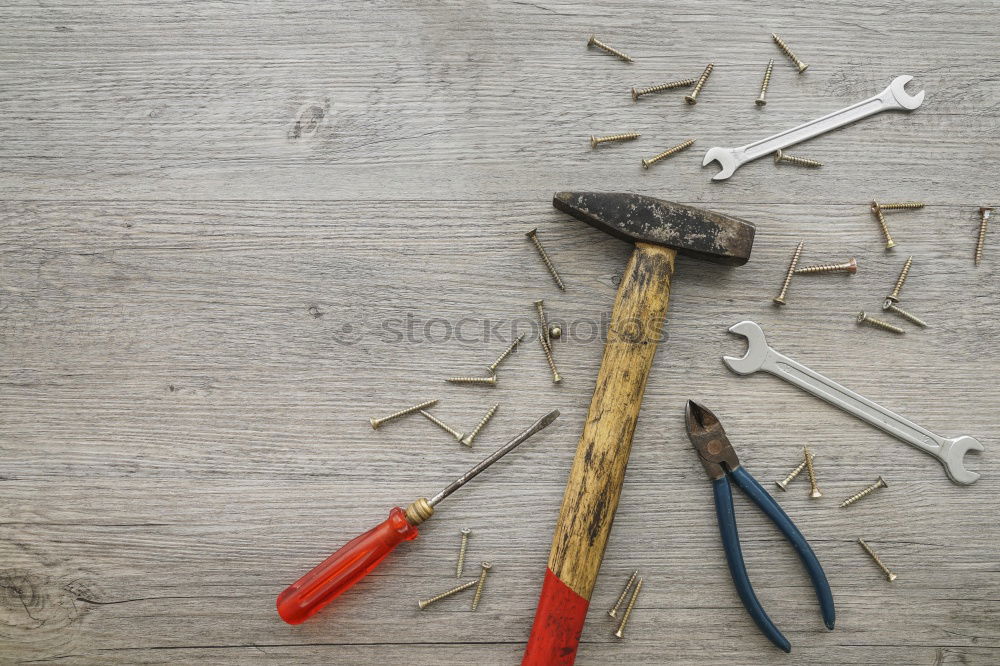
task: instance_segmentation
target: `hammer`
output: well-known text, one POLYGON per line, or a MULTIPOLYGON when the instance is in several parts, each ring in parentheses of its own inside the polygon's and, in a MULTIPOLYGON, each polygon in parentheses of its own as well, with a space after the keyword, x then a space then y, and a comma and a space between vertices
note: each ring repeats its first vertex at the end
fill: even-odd
POLYGON ((753 225, 738 218, 641 195, 624 193, 561 192, 554 194, 554 207, 611 235, 635 244, 616 296, 595 391, 566 486, 534 622, 522 664, 532 666, 568 665, 574 662, 591 595, 603 557, 620 494, 642 398, 667 309, 675 259, 677 253, 734 267, 749 261, 755 230, 753 225))

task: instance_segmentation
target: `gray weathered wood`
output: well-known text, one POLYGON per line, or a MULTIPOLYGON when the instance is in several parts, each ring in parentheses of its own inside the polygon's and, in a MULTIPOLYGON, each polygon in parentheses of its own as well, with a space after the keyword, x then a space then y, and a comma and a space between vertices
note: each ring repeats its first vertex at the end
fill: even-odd
POLYGON ((0 660, 72 663, 517 663, 527 638, 556 514, 602 352, 591 331, 606 318, 629 248, 551 209, 550 194, 557 189, 623 189, 713 207, 759 224, 753 261, 736 270, 680 259, 663 343, 649 383, 624 491, 577 663, 880 663, 995 663, 1000 660, 1000 533, 995 508, 1000 486, 996 449, 999 240, 989 235, 983 266, 971 265, 978 206, 997 202, 997 2, 671 3, 634 1, 601 5, 567 2, 521 3, 7 3, 0 10, 0 535, 0 660), (710 488, 683 432, 682 405, 688 396, 703 400, 720 416, 747 466, 766 485, 795 465, 805 442, 814 448, 824 499, 810 501, 800 480, 778 498, 813 544, 835 589, 837 630, 823 630, 809 581, 782 537, 741 497, 736 503, 748 566, 761 601, 795 646, 791 657, 779 656, 753 626, 734 592, 717 534, 710 488), (549 407, 562 409, 560 421, 443 504, 421 534, 329 610, 299 627, 283 625, 272 606, 280 589, 393 506, 430 494, 549 407), (935 461, 769 376, 735 377, 719 359, 743 347, 725 328, 744 317, 761 322, 775 347, 939 433, 980 436, 988 451, 969 462, 984 477, 972 487, 953 486, 935 461), (871 95, 898 74, 914 74, 928 101, 914 114, 883 114, 795 149, 826 164, 817 172, 756 162, 719 185, 699 166, 705 148, 742 144, 871 95), (513 325, 529 331, 538 297, 568 332, 555 350, 564 385, 553 387, 538 342, 530 339, 501 369, 496 389, 446 385, 444 376, 479 373, 506 345, 513 325), (415 600, 451 585, 460 527, 473 527, 468 572, 487 557, 496 565, 477 613, 460 597, 419 613, 415 600), (878 308, 908 254, 916 257, 902 303, 933 325, 900 338, 853 325, 852 314, 878 308), (469 452, 417 417, 372 430, 366 420, 428 397, 442 398, 434 412, 449 423, 471 428, 494 400, 502 408, 469 452), (795 278, 784 310, 770 305, 793 246, 802 239, 807 263, 858 257, 859 274, 795 278), (627 88, 696 75, 709 60, 717 66, 696 107, 686 107, 678 90, 631 104, 627 88), (647 578, 626 638, 618 642, 604 612, 633 566, 647 578), (926 209, 890 216, 899 247, 887 255, 866 204, 873 198, 927 201, 926 209), (557 291, 522 232, 537 226, 569 289, 557 291), (587 135, 628 130, 643 132, 637 142, 590 151, 587 135), (592 31, 637 59, 630 66, 583 47, 592 31), (836 503, 880 474, 890 487, 846 510, 836 503), (867 538, 900 577, 889 585, 854 542, 867 538), (768 40, 773 30, 812 67, 799 77, 768 40), (695 147, 644 172, 638 161, 689 137, 695 147), (752 104, 769 57, 777 59, 766 110, 752 104), (483 323, 500 324, 485 341, 483 323))

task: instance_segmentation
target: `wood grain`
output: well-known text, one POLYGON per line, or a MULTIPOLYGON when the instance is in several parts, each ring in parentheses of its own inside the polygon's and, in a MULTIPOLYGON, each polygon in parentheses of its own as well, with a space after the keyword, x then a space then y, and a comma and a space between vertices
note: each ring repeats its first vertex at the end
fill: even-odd
POLYGON ((858 0, 826 4, 625 0, 613 3, 192 2, 10 2, 0 12, 0 662, 517 664, 527 638, 565 483, 594 389, 607 319, 630 248, 552 209, 551 193, 566 189, 632 191, 719 210, 757 223, 751 263, 733 270, 678 258, 664 348, 655 360, 577 663, 757 663, 778 658, 742 609, 726 570, 708 484, 683 430, 683 401, 699 399, 719 416, 747 468, 764 483, 784 476, 809 443, 825 499, 811 501, 801 480, 777 495, 823 562, 837 602, 838 629, 824 630, 806 574, 777 531, 740 497, 735 501, 745 558, 761 603, 794 645, 788 664, 994 664, 1000 661, 1000 538, 997 439, 1000 242, 990 232, 982 266, 972 266, 978 207, 996 203, 1000 7, 994 2, 858 0), (311 621, 289 628, 274 613, 275 595, 337 547, 384 518, 390 506, 433 493, 552 407, 563 411, 556 423, 447 501, 376 573, 311 621), (736 377, 720 361, 743 347, 725 328, 745 317, 760 322, 775 348, 938 433, 978 436, 987 449, 968 463, 984 476, 970 488, 951 484, 936 461, 769 376, 736 377), (797 147, 825 166, 813 171, 755 161, 721 184, 699 165, 708 146, 741 145, 868 97, 903 73, 928 92, 924 106, 910 114, 882 114, 797 147), (497 388, 450 386, 444 377, 482 372, 518 331, 530 333, 538 297, 567 334, 554 347, 563 382, 554 388, 539 344, 525 344, 500 368, 497 388), (418 612, 415 601, 452 586, 461 527, 474 529, 468 560, 495 563, 478 612, 460 597, 418 612), (901 305, 932 324, 898 337, 854 325, 857 310, 877 309, 909 254, 915 259, 901 305), (434 396, 444 421, 470 428, 495 401, 502 407, 470 451, 417 417, 372 430, 367 420, 434 396), (771 306, 792 248, 801 239, 807 264, 858 257, 858 275, 797 276, 782 311, 771 306), (631 102, 629 88, 696 75, 711 61, 716 69, 693 108, 671 92, 631 102), (634 567, 646 581, 623 642, 603 614, 634 567), (897 248, 887 254, 866 204, 872 200, 924 200, 927 208, 888 217, 897 248), (559 293, 523 233, 535 226, 568 287, 559 293), (642 132, 638 142, 590 150, 587 136, 627 130, 642 132), (867 539, 901 577, 887 584, 854 541, 867 539), (584 47, 592 31, 637 59, 632 66, 584 47), (882 474, 891 486, 845 510, 836 504, 882 474), (693 148, 644 172, 639 161, 689 137, 693 148), (769 40, 778 32, 811 68, 798 76, 769 40), (765 109, 753 106, 764 65, 776 60, 765 109))
POLYGON ((677 252, 670 248, 642 242, 636 244, 623 273, 608 325, 607 340, 598 374, 594 393, 569 475, 548 561, 548 568, 580 597, 589 601, 602 562, 607 541, 617 508, 646 384, 657 348, 669 302, 670 286, 677 252))

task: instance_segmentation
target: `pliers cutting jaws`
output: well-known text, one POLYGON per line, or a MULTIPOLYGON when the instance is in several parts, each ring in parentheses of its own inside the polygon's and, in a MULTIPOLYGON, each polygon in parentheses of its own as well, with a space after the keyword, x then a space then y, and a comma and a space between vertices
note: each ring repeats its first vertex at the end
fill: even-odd
POLYGON ((756 596, 750 583, 741 550, 734 512, 730 479, 734 481, 749 497, 776 525, 792 545, 802 561, 810 577, 818 598, 824 623, 828 629, 834 629, 835 611, 831 590, 821 565, 804 537, 777 503, 741 464, 716 416, 704 406, 689 400, 686 409, 686 425, 689 436, 707 473, 712 480, 718 523, 729 568, 737 591, 745 607, 761 631, 772 643, 786 652, 790 652, 792 646, 767 615, 756 596))

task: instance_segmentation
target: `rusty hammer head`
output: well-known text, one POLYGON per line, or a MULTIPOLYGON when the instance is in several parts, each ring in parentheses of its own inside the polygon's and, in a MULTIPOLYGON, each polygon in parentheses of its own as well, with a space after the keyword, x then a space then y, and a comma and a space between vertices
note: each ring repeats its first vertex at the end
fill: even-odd
POLYGON ((749 260, 756 228, 749 222, 719 213, 646 196, 628 193, 578 192, 557 192, 552 199, 554 207, 611 235, 630 242, 645 242, 669 247, 684 255, 726 265, 737 266, 744 264, 749 260))

